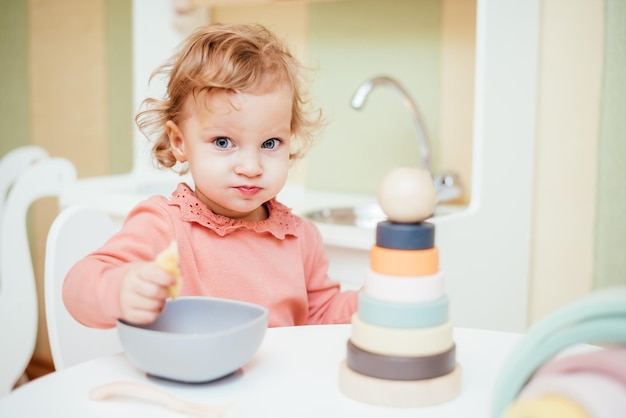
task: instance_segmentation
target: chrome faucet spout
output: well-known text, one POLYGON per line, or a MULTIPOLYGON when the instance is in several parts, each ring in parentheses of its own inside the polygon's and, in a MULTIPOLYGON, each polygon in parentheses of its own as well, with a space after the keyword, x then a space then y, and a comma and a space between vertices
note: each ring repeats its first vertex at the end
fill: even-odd
POLYGON ((390 87, 398 93, 401 97, 403 104, 408 111, 414 123, 418 138, 418 144, 420 156, 420 166, 433 175, 430 156, 431 150, 430 141, 425 129, 422 118, 418 109, 408 93, 401 84, 392 78, 385 76, 379 76, 368 80, 361 84, 353 96, 351 103, 352 107, 356 109, 361 109, 370 93, 378 85, 390 87))

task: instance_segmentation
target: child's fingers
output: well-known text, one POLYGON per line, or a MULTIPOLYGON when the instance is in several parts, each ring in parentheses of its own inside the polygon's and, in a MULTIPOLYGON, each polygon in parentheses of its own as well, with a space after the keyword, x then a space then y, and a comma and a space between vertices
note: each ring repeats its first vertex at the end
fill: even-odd
POLYGON ((147 262, 138 264, 128 271, 120 290, 120 305, 122 318, 131 322, 142 323, 146 323, 153 322, 161 312, 169 295, 169 289, 175 281, 174 277, 158 268, 156 266, 154 262, 147 262))
POLYGON ((158 286, 164 287, 168 287, 176 284, 176 280, 175 276, 161 269, 154 262, 150 262, 142 265, 138 268, 137 273, 141 281, 148 282, 152 283, 158 286))
MULTIPOLYGON (((141 292, 133 291, 127 292, 123 294, 121 300, 122 318, 131 322, 144 323, 153 322, 160 314, 165 306, 167 295, 167 290, 163 288, 157 288, 165 296, 161 297, 147 297, 142 295, 141 292)), ((150 286, 157 287, 149 283, 150 286)))
POLYGON ((145 310, 137 308, 133 308, 128 310, 125 314, 123 319, 129 322, 139 324, 148 324, 153 322, 157 319, 160 314, 160 311, 145 310))
POLYGON ((168 294, 167 287, 161 286, 151 282, 144 281, 137 284, 136 289, 136 293, 144 298, 151 300, 159 300, 167 298, 168 294))
POLYGON ((162 311, 165 304, 164 300, 151 299, 147 298, 137 298, 135 303, 133 304, 132 309, 137 310, 151 312, 158 314, 162 311))

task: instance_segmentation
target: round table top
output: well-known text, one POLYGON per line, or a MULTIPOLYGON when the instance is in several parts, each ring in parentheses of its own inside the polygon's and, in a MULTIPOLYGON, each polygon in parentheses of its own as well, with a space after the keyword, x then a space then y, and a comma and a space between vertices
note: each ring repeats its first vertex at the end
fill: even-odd
POLYGON ((263 344, 253 358, 234 374, 213 382, 198 384, 186 384, 162 380, 148 376, 133 366, 123 353, 103 357, 52 373, 19 387, 10 394, 0 399, 0 417, 61 417, 66 418, 127 417, 184 417, 152 402, 115 398, 105 401, 96 401, 89 398, 90 390, 99 385, 116 381, 149 382, 174 395, 187 400, 217 405, 232 404, 225 417, 299 417, 360 417, 425 417, 429 418, 467 416, 470 411, 473 418, 489 417, 494 382, 508 354, 520 339, 522 334, 466 328, 454 328, 454 338, 457 348, 457 362, 461 365, 463 373, 461 394, 454 399, 440 405, 418 408, 395 408, 370 405, 348 398, 338 388, 339 365, 345 359, 351 331, 351 325, 323 325, 276 328, 268 329, 263 344))

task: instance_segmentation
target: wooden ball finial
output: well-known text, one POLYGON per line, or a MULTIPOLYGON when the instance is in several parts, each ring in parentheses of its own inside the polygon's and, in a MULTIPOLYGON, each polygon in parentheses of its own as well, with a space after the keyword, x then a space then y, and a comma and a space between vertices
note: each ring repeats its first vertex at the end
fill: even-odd
POLYGON ((413 223, 420 222, 430 217, 433 213, 436 201, 436 190, 432 179, 429 173, 422 169, 415 167, 399 167, 392 170, 382 179, 378 192, 378 202, 382 210, 388 217, 389 221, 401 223, 413 223))

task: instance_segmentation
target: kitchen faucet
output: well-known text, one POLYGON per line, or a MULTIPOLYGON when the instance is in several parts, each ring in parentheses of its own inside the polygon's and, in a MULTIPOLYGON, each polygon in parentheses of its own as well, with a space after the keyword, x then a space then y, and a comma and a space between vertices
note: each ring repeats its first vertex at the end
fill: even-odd
POLYGON ((409 112, 414 123, 418 138, 419 151, 421 162, 421 168, 427 171, 432 177, 432 168, 430 158, 431 148, 429 139, 425 130, 422 119, 417 107, 406 90, 404 89, 402 85, 392 78, 384 76, 380 76, 368 80, 361 84, 353 96, 351 104, 354 109, 361 109, 371 91, 377 86, 387 86, 393 89, 401 96, 402 102, 409 112))
POLYGON ((401 96, 402 102, 408 111, 414 123, 418 138, 418 143, 420 158, 420 167, 428 172, 433 179, 437 193, 437 202, 439 203, 456 199, 460 197, 462 193, 459 176, 453 172, 445 172, 435 177, 433 173, 430 156, 431 152, 431 147, 430 140, 426 132, 422 118, 418 109, 411 97, 401 84, 392 78, 385 76, 379 76, 370 79, 362 83, 352 97, 351 106, 360 111, 371 91, 377 86, 386 86, 394 90, 401 96))

